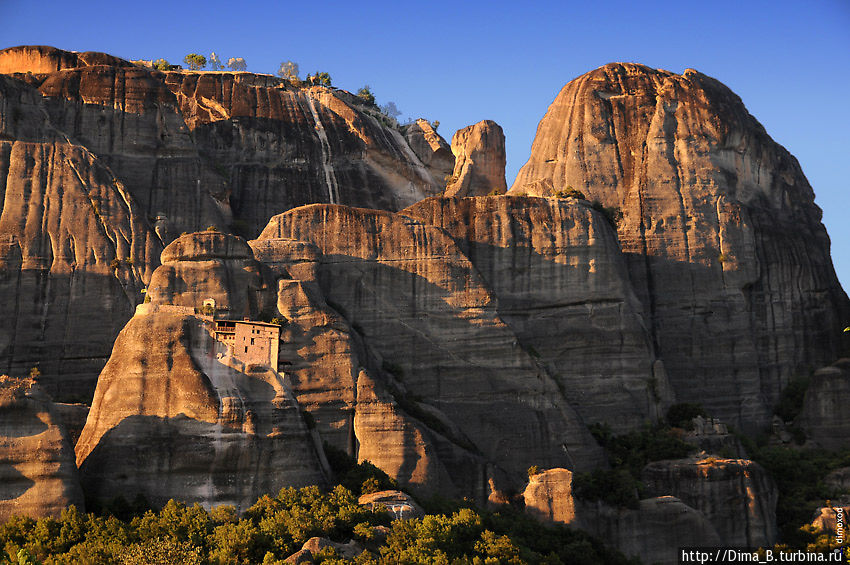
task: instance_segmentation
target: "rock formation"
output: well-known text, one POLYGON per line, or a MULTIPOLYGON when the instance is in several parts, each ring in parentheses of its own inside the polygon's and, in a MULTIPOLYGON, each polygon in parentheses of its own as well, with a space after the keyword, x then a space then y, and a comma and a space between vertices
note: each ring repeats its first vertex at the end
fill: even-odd
POLYGON ((700 512, 711 522, 724 545, 744 547, 769 547, 777 542, 776 509, 778 493, 775 483, 756 462, 740 459, 720 459, 712 458, 663 461, 651 463, 644 468, 641 478, 647 487, 647 493, 652 496, 673 495, 700 512))
POLYGON ((32 367, 38 366, 45 391, 58 400, 90 401, 96 376, 103 365, 117 333, 130 316, 162 247, 126 188, 94 154, 72 142, 48 120, 40 93, 20 82, 0 75, 0 204, 0 311, 5 313, 0 324, 0 370, 15 375, 27 374, 32 367))
POLYGON ((256 265, 250 248, 236 237, 206 231, 178 238, 163 251, 162 265, 152 277, 154 283, 169 281, 151 289, 151 304, 142 304, 117 339, 111 356, 99 379, 92 407, 76 449, 84 487, 88 495, 102 499, 139 494, 158 504, 172 497, 205 505, 232 504, 246 509, 262 494, 276 491, 282 487, 324 483, 316 442, 308 431, 287 379, 272 368, 245 364, 215 337, 209 320, 192 314, 209 293, 217 299, 216 307, 231 315, 255 315, 259 312, 249 298, 259 294, 260 273, 249 268, 256 265))
POLYGON ((465 197, 492 194, 502 194, 506 192, 505 171, 506 158, 504 134, 500 126, 491 120, 485 120, 457 131, 453 136, 451 148, 455 158, 453 174, 445 190, 445 196, 465 197))
POLYGON ((511 327, 519 341, 556 380, 561 391, 587 423, 608 423, 615 432, 623 434, 663 415, 671 398, 662 363, 656 361, 640 303, 632 292, 625 261, 619 249, 616 234, 603 215, 584 202, 573 199, 514 198, 501 196, 457 199, 432 197, 404 210, 404 214, 449 232, 498 298, 496 305, 500 317, 511 327))
POLYGON ((572 473, 565 469, 554 468, 530 476, 528 484, 522 494, 524 502, 525 512, 543 522, 558 523, 579 526, 580 522, 576 514, 576 502, 572 493, 572 473))
POLYGON ((615 547, 627 556, 638 556, 644 563, 658 563, 664 565, 672 565, 679 562, 678 547, 716 547, 723 543, 707 518, 700 512, 672 495, 641 500, 637 509, 613 508, 603 503, 582 503, 579 510, 585 530, 615 547))
MULTIPOLYGON (((442 231, 401 215, 337 206, 315 205, 295 209, 272 219, 255 244, 268 240, 302 240, 318 248, 317 285, 328 304, 343 316, 379 362, 377 369, 395 390, 388 398, 368 385, 364 390, 387 407, 380 419, 390 424, 392 413, 416 411, 415 422, 392 427, 393 433, 410 434, 411 441, 439 441, 461 449, 453 457, 448 449, 438 450, 452 480, 477 481, 466 458, 476 453, 518 478, 534 461, 556 461, 555 465, 588 468, 598 463, 600 453, 581 422, 562 397, 550 376, 522 349, 515 336, 498 315, 495 300, 482 279, 451 238, 442 231), (435 434, 427 433, 416 439, 424 420, 435 434)), ((415 450, 418 455, 403 467, 414 468, 423 451, 415 450)), ((409 457, 385 451, 384 457, 409 457)), ((361 450, 366 442, 359 437, 361 450)))
POLYGON ((147 292, 152 304, 162 304, 201 309, 205 300, 214 300, 216 317, 234 319, 255 318, 262 313, 272 311, 274 302, 274 289, 270 287, 261 272, 262 267, 254 258, 252 250, 243 239, 227 234, 208 231, 184 235, 174 241, 163 250, 161 257, 162 265, 154 272, 147 292))
POLYGON ((419 119, 405 129, 405 137, 409 145, 420 160, 430 172, 437 186, 442 186, 446 183, 446 179, 452 175, 455 161, 451 146, 437 133, 435 128, 427 120, 419 119))
POLYGON ((797 420, 806 433, 806 438, 819 447, 836 450, 850 447, 850 375, 850 359, 841 359, 830 366, 815 370, 805 394, 803 408, 797 420))
POLYGON ((0 72, 21 80, 0 76, 0 180, 4 187, 0 239, 0 309, 11 314, 0 323, 0 370, 22 375, 38 364, 46 390, 58 400, 90 402, 95 380, 109 355, 112 342, 141 299, 140 291, 149 281, 162 247, 184 231, 192 232, 212 225, 255 236, 271 216, 294 206, 314 202, 342 202, 396 210, 442 190, 399 132, 383 125, 377 112, 344 91, 319 87, 296 88, 276 78, 248 73, 162 73, 101 53, 77 53, 37 46, 0 49, 0 72))
POLYGON ((2 489, 0 500, 0 520, 5 521, 14 516, 29 516, 35 518, 46 516, 58 517, 62 510, 72 504, 83 511, 84 505, 72 448, 65 431, 49 399, 38 386, 25 379, 21 380, 2 375, 0 379, 0 474, 2 489))
POLYGON ((810 187, 795 159, 769 137, 760 124, 749 114, 739 98, 719 82, 691 69, 679 75, 634 64, 610 64, 577 78, 564 87, 540 123, 529 160, 521 170, 512 191, 549 180, 557 190, 572 186, 615 212, 618 207, 624 216, 617 227, 622 248, 629 259, 630 275, 650 317, 655 344, 679 400, 703 403, 711 414, 751 431, 769 425, 772 406, 791 377, 834 360, 840 350, 841 321, 849 316, 848 301, 835 276, 829 254, 829 241, 810 187))

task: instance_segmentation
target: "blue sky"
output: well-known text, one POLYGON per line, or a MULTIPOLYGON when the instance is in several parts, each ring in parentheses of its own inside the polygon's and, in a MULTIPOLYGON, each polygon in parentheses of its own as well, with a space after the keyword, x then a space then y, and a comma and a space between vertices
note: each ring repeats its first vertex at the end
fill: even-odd
POLYGON ((850 0, 668 2, 635 1, 487 2, 227 2, 212 0, 203 3, 0 0, 0 47, 24 44, 46 44, 70 50, 100 50, 130 59, 163 57, 178 63, 189 52, 245 57, 249 71, 274 73, 282 60, 298 61, 302 72, 321 70, 331 73, 335 86, 353 90, 369 83, 380 104, 394 100, 404 117, 421 117, 442 122, 439 130, 448 140, 457 128, 490 118, 502 125, 507 136, 509 186, 529 154, 537 124, 562 86, 574 77, 611 61, 633 61, 679 73, 690 67, 717 78, 734 90, 772 137, 791 151, 799 160, 814 189, 833 243, 833 256, 842 284, 850 290, 850 49, 850 0))

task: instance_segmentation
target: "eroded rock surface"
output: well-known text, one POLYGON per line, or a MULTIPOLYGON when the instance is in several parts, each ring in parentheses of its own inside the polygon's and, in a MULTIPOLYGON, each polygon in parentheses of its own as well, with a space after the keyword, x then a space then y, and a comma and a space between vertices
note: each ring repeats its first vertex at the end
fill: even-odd
POLYGON ((116 340, 112 356, 101 374, 86 425, 75 450, 86 495, 105 500, 121 495, 128 499, 140 493, 156 505, 173 498, 210 507, 227 503, 246 510, 261 495, 288 486, 303 486, 325 482, 315 447, 285 378, 271 369, 248 367, 228 355, 225 346, 214 339, 204 320, 173 307, 148 304, 141 306, 116 340))
POLYGON ((446 182, 446 178, 451 176, 454 168, 455 158, 450 145, 438 134, 430 122, 423 119, 418 119, 405 130, 405 137, 409 145, 430 172, 437 186, 443 186, 446 182))
POLYGON ((89 150, 71 141, 49 121, 40 93, 23 84, 0 74, 0 206, 0 311, 5 313, 0 322, 0 369, 14 375, 27 374, 31 368, 38 365, 42 386, 57 400, 90 401, 97 374, 104 364, 116 335, 143 296, 139 293, 155 267, 161 247, 156 234, 149 227, 142 212, 119 179, 89 150))
POLYGON ((572 474, 569 470, 556 468, 546 470, 531 476, 522 496, 525 504, 525 512, 543 522, 549 522, 580 526, 579 520, 576 514, 576 505, 572 492, 572 474))
POLYGON ((66 432, 49 399, 39 387, 26 380, 11 379, 3 374, 0 378, 0 480, 0 520, 6 521, 14 516, 29 516, 35 518, 46 516, 58 517, 63 509, 72 504, 82 511, 85 507, 71 445, 66 432))
MULTIPOLYGON (((451 238, 442 231, 405 217, 384 212, 335 206, 315 205, 295 209, 274 218, 257 240, 299 240, 311 243, 320 251, 316 275, 318 286, 328 304, 342 314, 380 364, 377 369, 394 380, 392 397, 403 403, 404 412, 416 411, 413 428, 391 426, 395 433, 414 433, 423 420, 441 430, 435 440, 482 455, 485 460, 502 467, 518 479, 533 461, 559 461, 555 466, 590 467, 599 461, 599 452, 580 420, 559 394, 557 385, 518 344, 515 336, 498 315, 492 293, 451 238)), ((465 476, 468 482, 476 478, 464 461, 452 456, 443 461, 453 481, 465 476)), ((396 400, 386 399, 380 420, 391 423, 390 413, 398 409, 396 400)), ((405 468, 416 468, 418 455, 405 468)), ((400 450, 384 457, 404 457, 400 450)))
POLYGON ((815 371, 806 390, 802 411, 797 420, 805 431, 807 439, 816 445, 824 448, 837 450, 850 447, 850 387, 850 359, 842 359, 830 366, 815 371))
POLYGON ((774 482, 757 462, 741 459, 720 459, 710 458, 652 462, 642 470, 642 480, 646 484, 648 494, 655 496, 672 495, 704 514, 713 525, 724 545, 746 547, 769 547, 777 542, 776 509, 778 491, 774 482))
POLYGON ((616 234, 603 215, 576 199, 501 197, 431 198, 406 209, 401 213, 447 231, 454 239, 498 298, 496 305, 500 317, 512 328, 521 344, 556 380, 563 394, 587 423, 607 423, 620 434, 657 419, 670 401, 669 385, 661 365, 656 366, 650 335, 644 321, 643 310, 632 289, 624 258, 619 249, 616 234))
POLYGON ((571 186, 606 206, 622 210, 618 233, 638 295, 649 313, 654 340, 679 400, 703 403, 710 413, 734 425, 752 430, 769 425, 772 406, 791 377, 834 360, 841 346, 841 321, 848 317, 848 301, 836 278, 829 255, 829 241, 811 189, 795 158, 771 139, 734 93, 716 80, 690 69, 679 75, 634 64, 608 64, 567 84, 541 120, 528 162, 518 174, 513 190, 548 179, 556 190, 571 186))
POLYGON ((504 134, 500 126, 491 120, 485 120, 457 131, 452 138, 451 148, 455 158, 453 175, 446 187, 445 196, 465 197, 492 194, 502 194, 506 192, 505 169, 506 159, 504 134))

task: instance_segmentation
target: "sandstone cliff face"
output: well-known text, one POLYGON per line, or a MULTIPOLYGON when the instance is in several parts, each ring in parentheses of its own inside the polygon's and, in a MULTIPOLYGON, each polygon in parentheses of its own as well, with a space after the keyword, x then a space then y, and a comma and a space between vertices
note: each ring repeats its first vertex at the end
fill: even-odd
POLYGON ((272 311, 274 301, 274 290, 263 277, 261 265, 255 260, 251 249, 244 240, 232 235, 214 232, 199 232, 182 236, 167 246, 161 254, 162 265, 154 272, 148 290, 151 304, 162 304, 201 309, 205 300, 210 299, 215 300, 215 314, 221 318, 240 319, 247 318, 256 319, 260 313, 272 311))
POLYGON ((144 304, 117 338, 113 353, 99 379, 92 408, 75 451, 86 495, 105 500, 121 495, 129 499, 139 493, 158 505, 172 498, 209 507, 228 503, 245 510, 258 496, 286 487, 324 483, 316 449, 284 377, 270 369, 247 367, 226 354, 226 348, 214 339, 202 319, 175 311, 174 307, 144 304))
POLYGON ((0 74, 24 74, 29 72, 35 74, 47 74, 69 68, 97 65, 123 66, 130 67, 131 63, 122 59, 98 52, 70 52, 48 46, 19 46, 0 50, 0 74))
POLYGON ((525 512, 543 522, 559 523, 569 525, 580 526, 580 521, 576 513, 576 503, 572 493, 572 473, 565 469, 556 468, 547 470, 529 477, 529 481, 522 495, 525 507, 525 512))
POLYGON ((798 421, 805 431, 807 439, 819 447, 836 450, 850 447, 850 387, 850 359, 842 359, 830 366, 815 371, 805 394, 803 408, 798 421))
POLYGON ((619 224, 619 238, 639 297, 647 307, 658 354, 663 359, 679 401, 702 402, 713 415, 748 429, 768 425, 772 406, 790 377, 833 360, 839 351, 840 320, 847 317, 848 302, 835 277, 829 254, 829 242, 809 185, 795 159, 771 139, 734 94, 717 81, 690 69, 679 75, 634 64, 608 64, 565 85, 540 123, 529 160, 520 172, 512 190, 547 180, 557 189, 572 186, 609 207, 619 207, 624 215, 619 224))
POLYGON ((455 158, 453 175, 445 190, 445 196, 465 197, 492 194, 502 194, 506 192, 505 169, 506 159, 504 134, 500 126, 491 120, 485 120, 457 131, 453 136, 451 148, 455 158))
POLYGON ((317 268, 317 283, 326 301, 344 316, 376 360, 380 360, 379 369, 395 382, 396 391, 407 399, 405 410, 413 409, 440 423, 446 438, 459 447, 467 447, 518 477, 534 461, 560 461, 562 466, 587 468, 599 461, 599 452, 580 420, 559 394, 555 381, 527 354, 498 315, 495 302, 487 286, 450 237, 443 232, 405 217, 377 211, 333 206, 313 205, 292 210, 273 219, 262 233, 259 241, 284 238, 312 243, 321 253, 317 268))
POLYGON ((60 400, 89 400, 97 373, 102 369, 117 331, 129 318, 158 261, 160 247, 185 233, 215 225, 224 230, 228 225, 243 235, 256 235, 273 214, 310 202, 345 202, 396 210, 442 190, 399 132, 386 127, 357 98, 342 91, 320 88, 294 89, 273 77, 241 73, 156 72, 101 53, 74 53, 47 47, 20 47, 0 51, 0 73, 12 73, 26 82, 0 77, 0 174, 5 181, 2 195, 0 298, 3 310, 15 313, 0 324, 0 369, 21 375, 38 363, 47 389, 60 400))
POLYGON ((0 242, 0 309, 6 314, 0 322, 0 368, 12 374, 26 374, 34 365, 40 368, 44 389, 57 399, 90 400, 97 372, 102 368, 113 340, 138 301, 161 248, 159 240, 120 180, 93 153, 71 141, 49 121, 39 92, 15 80, 0 75, 0 242))
POLYGON ((642 471, 642 480, 647 485, 648 494, 655 496, 672 495, 704 514, 714 527, 724 545, 746 547, 769 547, 777 542, 776 509, 778 492, 774 482, 758 464, 752 461, 740 459, 721 459, 710 458, 701 461, 697 459, 652 462, 642 471))
POLYGON ((62 510, 72 504, 83 510, 84 504, 72 448, 65 431, 49 399, 37 385, 30 389, 27 381, 20 381, 2 375, 0 385, 0 474, 2 489, 0 500, 0 520, 6 521, 14 516, 29 516, 35 518, 46 516, 58 517, 62 510))
POLYGON ((560 390, 587 423, 607 422, 617 434, 634 429, 662 415, 669 399, 669 386, 660 363, 656 366, 651 341, 643 317, 642 307, 631 289, 625 260, 618 247, 616 234, 604 217, 588 205, 574 199, 513 198, 501 196, 457 199, 432 197, 405 210, 401 213, 442 229, 451 235, 496 295, 498 312, 524 346, 558 383, 560 390))

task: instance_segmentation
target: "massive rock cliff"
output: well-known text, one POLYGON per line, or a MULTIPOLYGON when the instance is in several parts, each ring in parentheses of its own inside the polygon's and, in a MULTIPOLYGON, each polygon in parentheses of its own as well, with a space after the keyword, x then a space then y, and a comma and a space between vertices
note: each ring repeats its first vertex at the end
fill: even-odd
POLYGON ((40 93, 20 82, 0 75, 0 282, 0 311, 5 312, 0 323, 0 370, 15 375, 26 374, 34 365, 40 369, 44 389, 57 399, 90 400, 96 378, 121 327, 128 319, 161 249, 158 239, 121 181, 92 152, 70 140, 49 121, 40 93))
POLYGON ((39 46, 0 50, 0 72, 16 77, 0 76, 0 169, 2 212, 0 227, 0 308, 12 314, 0 321, 0 369, 19 375, 38 364, 45 388, 59 400, 90 400, 97 373, 102 369, 118 330, 130 317, 157 263, 160 249, 183 232, 213 226, 255 236, 273 214, 310 202, 342 202, 396 210, 443 189, 397 129, 386 127, 376 109, 344 91, 319 87, 296 88, 272 76, 247 73, 157 72, 102 53, 75 53, 39 46))
MULTIPOLYGON (((269 240, 300 240, 313 244, 321 255, 314 257, 317 285, 328 304, 345 318, 373 356, 385 377, 391 379, 405 411, 416 410, 417 419, 434 422, 444 439, 501 466, 517 479, 535 461, 561 461, 555 465, 585 468, 598 464, 600 452, 572 408, 568 406, 551 376, 522 348, 515 335, 498 315, 496 300, 472 264, 445 232, 398 214, 338 206, 315 205, 298 208, 273 218, 254 245, 269 240)), ((456 473, 463 477, 463 466, 454 462, 456 473)))
POLYGON ((680 75, 632 64, 610 64, 579 77, 564 87, 540 122, 530 158, 520 172, 512 190, 549 181, 557 189, 574 188, 624 214, 617 230, 637 293, 648 311, 658 355, 663 359, 678 399, 703 403, 712 414, 746 429, 768 425, 772 406, 791 377, 834 360, 840 348, 840 321, 849 314, 847 298, 836 279, 829 255, 829 241, 811 190, 795 158, 771 139, 734 93, 717 81, 691 69, 680 75))
POLYGON ((316 444, 306 426, 285 377, 270 368, 248 366, 228 354, 224 345, 215 339, 204 319, 185 313, 178 307, 144 304, 117 338, 113 353, 99 379, 92 408, 75 450, 86 495, 105 500, 121 495, 128 499, 140 493, 153 503, 161 504, 173 498, 210 507, 229 503, 245 510, 261 495, 288 486, 323 484, 324 478, 316 444))
POLYGON ((506 192, 505 171, 506 158, 505 147, 505 136, 500 126, 491 120, 485 120, 456 131, 453 137, 451 148, 455 158, 453 174, 445 189, 445 195, 460 197, 494 194, 502 194, 506 192))
POLYGON ((61 422, 50 400, 37 385, 26 379, 21 380, 2 375, 0 382, 0 520, 5 521, 14 516, 24 515, 36 518, 44 516, 58 516, 64 508, 72 504, 83 510, 83 495, 80 486, 72 448, 61 422))
POLYGON ((499 300, 495 303, 500 317, 510 326, 521 343, 556 380, 562 393, 587 423, 608 423, 617 434, 632 430, 661 416, 669 399, 669 388, 661 362, 656 362, 640 302, 635 298, 614 230, 603 215, 577 199, 497 197, 429 199, 404 210, 404 214, 449 232, 499 300))

